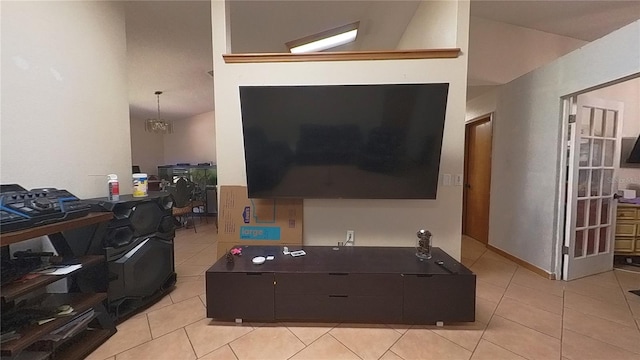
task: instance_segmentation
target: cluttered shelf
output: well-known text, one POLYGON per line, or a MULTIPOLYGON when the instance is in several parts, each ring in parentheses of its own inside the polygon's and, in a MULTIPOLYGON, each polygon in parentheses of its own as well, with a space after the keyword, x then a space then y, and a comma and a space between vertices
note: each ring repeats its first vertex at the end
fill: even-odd
MULTIPOLYGON (((46 198, 49 202, 58 204, 61 198, 67 199, 65 203, 68 207, 54 207, 55 212, 29 218, 30 222, 8 224, 22 229, 0 234, 0 244, 2 248, 2 284, 0 288, 2 302, 1 315, 2 327, 0 355, 15 358, 51 359, 60 358, 81 358, 97 347, 117 330, 105 308, 107 273, 106 258, 99 248, 98 239, 106 232, 107 223, 114 217, 111 212, 92 212, 67 191, 47 191, 46 198), (10 253, 10 245, 48 235, 55 252, 39 252, 37 247, 10 253), (70 281, 50 290, 64 293, 43 293, 45 286, 70 277, 70 281), (79 244, 67 237, 78 232, 79 244), (40 269, 43 273, 33 274, 35 269, 40 269)), ((32 194, 42 200, 42 192, 20 190, 15 196, 32 194)), ((34 199, 29 208, 37 212, 34 199)))
POLYGON ((38 288, 45 286, 70 275, 104 262, 105 261, 105 257, 101 255, 86 255, 78 258, 78 262, 82 267, 74 271, 64 275, 52 275, 42 274, 32 278, 28 275, 22 279, 16 280, 0 287, 0 296, 7 302, 26 294, 38 288))
POLYGON ((56 353, 56 357, 60 359, 68 360, 83 359, 99 345, 101 344, 112 335, 115 331, 111 329, 87 329, 71 341, 63 345, 56 353))
POLYGON ((0 235, 0 246, 4 246, 30 239, 75 228, 91 225, 110 220, 113 215, 111 212, 101 212, 97 213, 90 213, 85 216, 69 220, 49 224, 17 231, 1 234, 0 235))
MULTIPOLYGON (((46 294, 37 305, 37 309, 57 309, 62 306, 68 305, 73 311, 69 316, 55 316, 55 319, 51 321, 46 321, 49 319, 40 319, 41 324, 36 323, 15 331, 20 337, 0 344, 0 354, 3 356, 15 356, 21 351, 30 346, 47 335, 76 319, 78 314, 82 314, 107 298, 107 293, 68 293, 66 294, 46 294)), ((3 332, 9 324, 8 318, 3 313, 3 332)), ((106 338, 102 337, 103 341, 106 338)))

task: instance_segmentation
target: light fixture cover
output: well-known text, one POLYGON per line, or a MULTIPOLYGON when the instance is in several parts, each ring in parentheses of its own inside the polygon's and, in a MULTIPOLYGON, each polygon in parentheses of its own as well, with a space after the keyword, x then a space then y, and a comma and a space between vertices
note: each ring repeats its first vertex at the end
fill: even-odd
POLYGON ((332 48, 352 42, 356 40, 359 25, 359 21, 342 26, 296 40, 285 43, 291 53, 299 53, 316 52, 332 48))

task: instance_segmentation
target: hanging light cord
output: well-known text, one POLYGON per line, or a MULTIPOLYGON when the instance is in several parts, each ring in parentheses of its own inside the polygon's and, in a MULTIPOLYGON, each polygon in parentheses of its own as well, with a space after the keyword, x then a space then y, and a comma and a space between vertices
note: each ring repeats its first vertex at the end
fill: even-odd
POLYGON ((157 97, 157 110, 158 108, 157 120, 160 121, 160 99, 159 101, 160 96, 162 93, 162 91, 156 91, 155 94, 157 97))

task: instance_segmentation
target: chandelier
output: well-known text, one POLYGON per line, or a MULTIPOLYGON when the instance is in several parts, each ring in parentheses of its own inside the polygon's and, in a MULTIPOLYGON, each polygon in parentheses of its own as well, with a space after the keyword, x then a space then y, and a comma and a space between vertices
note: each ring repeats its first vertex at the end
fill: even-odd
POLYGON ((154 119, 147 119, 145 122, 145 131, 155 133, 169 134, 173 133, 173 125, 171 121, 161 119, 160 114, 160 95, 164 92, 160 91, 157 91, 154 93, 157 97, 157 117, 154 119))

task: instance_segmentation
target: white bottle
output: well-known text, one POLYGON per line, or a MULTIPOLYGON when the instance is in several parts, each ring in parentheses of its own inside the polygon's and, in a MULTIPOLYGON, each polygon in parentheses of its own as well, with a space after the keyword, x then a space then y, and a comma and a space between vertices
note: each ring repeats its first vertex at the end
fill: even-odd
POLYGON ((110 201, 118 201, 119 199, 119 184, 118 179, 116 174, 109 174, 108 177, 108 188, 109 192, 108 199, 110 201))

